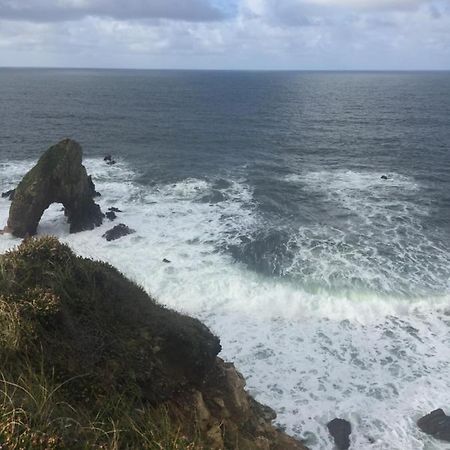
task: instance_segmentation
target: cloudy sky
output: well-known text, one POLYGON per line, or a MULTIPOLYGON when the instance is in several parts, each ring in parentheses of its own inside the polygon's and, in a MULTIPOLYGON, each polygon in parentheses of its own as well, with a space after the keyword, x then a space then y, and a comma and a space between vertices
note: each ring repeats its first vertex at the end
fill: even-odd
POLYGON ((450 0, 0 0, 0 66, 117 67, 126 68, 276 69, 450 69, 450 0))

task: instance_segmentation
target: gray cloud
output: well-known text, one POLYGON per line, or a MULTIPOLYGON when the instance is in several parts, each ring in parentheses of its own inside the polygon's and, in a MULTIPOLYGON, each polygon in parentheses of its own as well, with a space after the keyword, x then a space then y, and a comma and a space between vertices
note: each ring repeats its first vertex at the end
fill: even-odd
POLYGON ((0 0, 0 65, 27 65, 89 67, 267 69, 450 69, 450 0, 357 0, 301 0, 208 0, 189 1, 185 0, 150 0, 146 2, 134 0, 125 10, 118 0, 0 0), (41 6, 40 21, 32 12, 37 2, 41 6), (6 7, 16 12, 7 18, 3 15, 6 7), (58 5, 59 11, 47 12, 51 5, 58 5), (141 8, 148 8, 142 14, 138 14, 141 8), (156 20, 135 20, 139 18, 156 20))
POLYGON ((224 20, 227 16, 226 12, 207 0, 0 0, 0 19, 21 20, 36 22, 50 22, 76 20, 89 16, 110 17, 116 19, 167 19, 196 22, 224 20))

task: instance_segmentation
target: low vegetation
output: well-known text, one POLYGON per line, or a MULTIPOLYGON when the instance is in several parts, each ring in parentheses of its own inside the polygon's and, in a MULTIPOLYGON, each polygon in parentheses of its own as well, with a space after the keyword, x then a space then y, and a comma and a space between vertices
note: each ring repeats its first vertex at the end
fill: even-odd
POLYGON ((218 348, 218 342, 201 323, 163 308, 151 300, 144 291, 123 277, 109 265, 77 257, 70 249, 51 237, 27 240, 16 249, 0 256, 0 449, 138 449, 191 450, 203 448, 194 424, 190 429, 170 411, 164 402, 180 387, 191 382, 196 373, 201 373, 214 358, 218 348), (183 363, 175 361, 185 356, 183 363))

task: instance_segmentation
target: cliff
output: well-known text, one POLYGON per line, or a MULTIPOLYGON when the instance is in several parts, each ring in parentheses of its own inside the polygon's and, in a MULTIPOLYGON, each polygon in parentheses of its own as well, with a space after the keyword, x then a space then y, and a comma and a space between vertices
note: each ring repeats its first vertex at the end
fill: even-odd
POLYGON ((244 379, 233 366, 217 357, 220 350, 219 340, 201 322, 163 307, 110 265, 76 256, 69 247, 50 237, 25 240, 18 248, 0 257, 0 448, 17 449, 190 449, 292 450, 304 448, 301 444, 274 428, 270 422, 276 417, 270 409, 259 404, 246 393, 244 379))

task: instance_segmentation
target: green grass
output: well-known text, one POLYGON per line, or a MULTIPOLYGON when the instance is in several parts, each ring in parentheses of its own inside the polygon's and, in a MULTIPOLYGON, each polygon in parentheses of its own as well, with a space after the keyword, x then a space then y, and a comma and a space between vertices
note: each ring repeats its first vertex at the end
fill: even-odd
MULTIPOLYGON (((94 410, 87 405, 75 407, 64 401, 64 395, 60 395, 62 386, 49 380, 47 375, 37 374, 33 371, 24 372, 15 383, 10 376, 0 374, 0 448, 9 449, 39 450, 56 449, 102 449, 197 450, 204 449, 198 437, 184 435, 182 428, 170 415, 168 409, 163 406, 156 408, 139 407, 116 394, 99 409, 94 410)), ((65 384, 70 385, 70 380, 65 384)))

